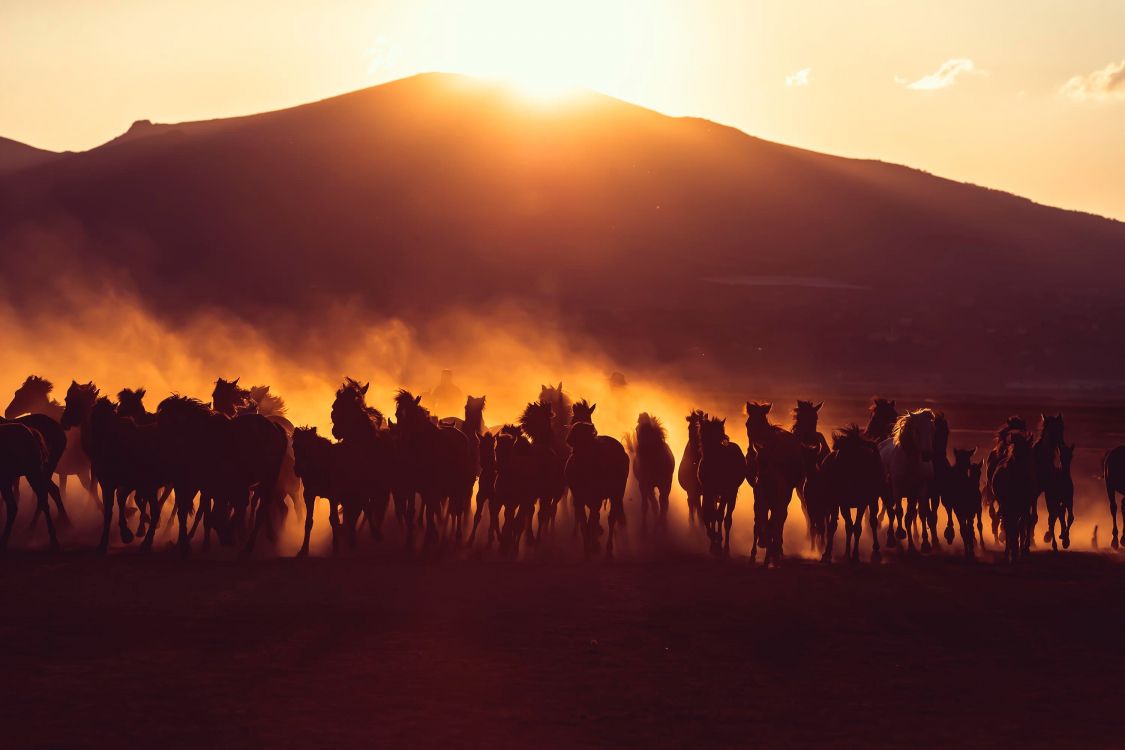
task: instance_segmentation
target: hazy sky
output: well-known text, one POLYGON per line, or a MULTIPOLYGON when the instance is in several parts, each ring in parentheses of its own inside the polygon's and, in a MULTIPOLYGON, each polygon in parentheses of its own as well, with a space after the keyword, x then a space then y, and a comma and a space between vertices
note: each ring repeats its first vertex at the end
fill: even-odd
POLYGON ((461 0, 0 0, 0 134, 49 149, 87 149, 119 134, 135 119, 171 122, 250 113, 314 100, 422 71, 439 70, 506 77, 541 93, 567 84, 592 88, 668 113, 703 116, 769 139, 842 155, 883 159, 1025 195, 1039 201, 1125 219, 1125 0, 992 0, 894 1, 612 0, 461 0))

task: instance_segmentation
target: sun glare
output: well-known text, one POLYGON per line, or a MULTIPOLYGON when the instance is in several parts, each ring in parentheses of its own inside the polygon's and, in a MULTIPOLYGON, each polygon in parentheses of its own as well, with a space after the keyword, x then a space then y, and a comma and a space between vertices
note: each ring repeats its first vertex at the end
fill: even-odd
POLYGON ((567 3, 550 3, 531 0, 482 0, 471 3, 450 3, 419 7, 417 21, 428 29, 424 48, 403 51, 415 72, 438 70, 462 73, 504 81, 529 98, 544 100, 558 99, 577 89, 590 89, 629 99, 642 84, 647 73, 645 64, 666 39, 669 29, 675 25, 675 12, 662 2, 638 3, 591 0, 573 0, 567 3))

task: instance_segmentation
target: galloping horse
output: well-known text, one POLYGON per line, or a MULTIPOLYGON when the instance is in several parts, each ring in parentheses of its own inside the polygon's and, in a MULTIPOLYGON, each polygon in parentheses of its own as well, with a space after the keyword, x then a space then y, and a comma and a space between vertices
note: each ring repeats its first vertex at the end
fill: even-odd
POLYGON ((702 520, 701 513, 701 491, 698 474, 698 467, 701 456, 701 450, 699 434, 699 427, 707 417, 701 410, 693 410, 686 418, 688 425, 688 437, 679 466, 677 475, 679 484, 686 494, 689 522, 690 527, 694 528, 697 516, 702 520))
POLYGON ((567 442, 571 450, 565 466, 566 483, 573 495, 585 543, 584 547, 587 560, 597 552, 600 545, 599 538, 603 532, 600 522, 600 513, 603 503, 609 502, 608 526, 609 532, 605 555, 608 560, 613 556, 615 530, 618 523, 625 524, 624 495, 629 473, 629 458, 622 444, 612 437, 598 435, 593 423, 579 422, 571 426, 567 442))
POLYGON ((823 537, 822 562, 831 562, 835 536, 839 515, 843 513, 845 525, 845 556, 851 561, 859 561, 859 547, 864 513, 868 511, 873 540, 871 559, 875 563, 881 558, 878 537, 878 506, 884 483, 884 472, 877 445, 866 438, 858 426, 853 425, 833 435, 833 448, 812 472, 806 484, 810 521, 816 533, 823 537), (854 521, 851 512, 853 508, 855 512, 854 521))
MULTIPOLYGON (((880 452, 889 486, 888 515, 894 517, 902 517, 901 504, 903 497, 907 502, 905 519, 900 528, 899 537, 906 536, 910 552, 915 550, 913 525, 922 505, 930 497, 934 480, 933 447, 935 413, 927 408, 909 411, 897 420, 891 438, 880 444, 880 452)), ((926 553, 931 549, 929 538, 929 528, 923 518, 921 550, 926 553)))
MULTIPOLYGON (((30 375, 15 393, 4 414, 7 419, 14 419, 24 414, 43 414, 61 423, 64 406, 49 397, 54 388, 51 382, 39 376, 30 375)), ((66 444, 65 449, 54 470, 58 475, 58 486, 62 493, 66 492, 68 476, 76 476, 84 489, 96 499, 89 458, 82 448, 78 427, 67 429, 63 426, 66 433, 66 444)))
POLYGON ((758 544, 766 550, 765 562, 777 564, 781 561, 783 550, 783 533, 789 505, 794 492, 804 477, 804 452, 799 439, 792 432, 769 422, 767 416, 771 409, 772 404, 747 401, 745 406, 747 432, 749 444, 747 453, 748 481, 754 489, 754 545, 751 551, 751 560, 755 559, 758 544))
POLYGON ((675 468, 674 454, 667 443, 666 431, 659 419, 647 413, 640 413, 632 440, 636 451, 632 469, 641 495, 642 528, 646 527, 649 508, 654 514, 658 528, 666 527, 672 479, 675 468))
POLYGON ((737 444, 730 442, 725 430, 725 419, 703 417, 697 425, 701 452, 698 468, 698 479, 701 492, 701 518, 711 543, 711 551, 713 555, 730 554, 730 533, 739 489, 746 478, 746 465, 742 450, 737 444))

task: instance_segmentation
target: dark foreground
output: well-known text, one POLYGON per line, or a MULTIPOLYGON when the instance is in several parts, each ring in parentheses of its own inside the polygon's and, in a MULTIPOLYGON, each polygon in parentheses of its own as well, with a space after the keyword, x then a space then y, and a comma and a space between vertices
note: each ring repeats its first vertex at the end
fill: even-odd
POLYGON ((660 747, 1121 747, 1124 743, 1125 569, 1104 556, 1039 554, 1016 570, 947 558, 828 568, 797 561, 778 571, 699 559, 609 565, 434 563, 381 559, 225 562, 123 554, 102 560, 83 554, 52 557, 14 552, 0 563, 0 747, 526 747, 627 746, 660 747))

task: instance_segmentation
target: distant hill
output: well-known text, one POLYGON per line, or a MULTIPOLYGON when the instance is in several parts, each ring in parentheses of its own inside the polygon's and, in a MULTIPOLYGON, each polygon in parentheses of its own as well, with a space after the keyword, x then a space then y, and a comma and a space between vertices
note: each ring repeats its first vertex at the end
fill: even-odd
POLYGON ((36 148, 10 139, 0 137, 0 176, 16 171, 50 162, 61 156, 61 154, 36 148))
POLYGON ((65 227, 66 236, 80 238, 82 267, 129 275, 159 313, 176 318, 206 305, 226 308, 269 327, 279 318, 315 326, 315 310, 327 300, 354 299, 371 316, 397 315, 422 327, 440 311, 509 302, 561 322, 575 336, 592 338, 627 367, 674 362, 689 374, 697 361, 729 368, 732 378, 788 378, 834 385, 911 382, 935 389, 1004 388, 1006 383, 1121 378, 1120 330, 1125 329, 1125 223, 1039 205, 1019 197, 880 162, 839 158, 772 143, 708 121, 667 116, 594 93, 553 105, 526 102, 496 84, 431 73, 286 110, 232 119, 170 125, 141 124, 102 147, 0 177, 0 258, 10 282, 28 271, 10 263, 32 228, 65 227))

